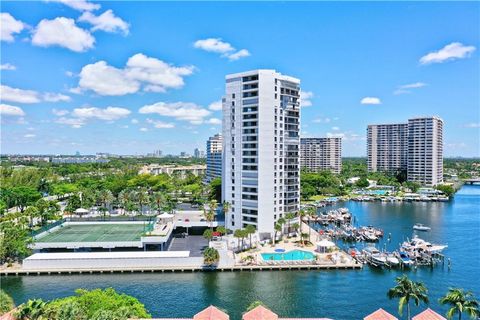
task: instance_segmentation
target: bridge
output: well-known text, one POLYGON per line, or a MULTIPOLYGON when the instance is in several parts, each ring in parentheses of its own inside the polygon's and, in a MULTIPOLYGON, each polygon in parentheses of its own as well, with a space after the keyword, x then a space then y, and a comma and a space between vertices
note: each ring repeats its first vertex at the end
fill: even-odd
POLYGON ((469 179, 465 179, 464 182, 466 184, 474 185, 475 184, 480 184, 480 178, 473 178, 469 179))

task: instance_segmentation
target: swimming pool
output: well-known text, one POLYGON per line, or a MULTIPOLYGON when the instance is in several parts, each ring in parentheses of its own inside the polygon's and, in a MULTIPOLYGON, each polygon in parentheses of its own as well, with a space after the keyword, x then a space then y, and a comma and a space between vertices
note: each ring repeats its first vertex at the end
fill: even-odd
POLYGON ((267 261, 290 260, 311 260, 315 259, 315 255, 312 253, 307 251, 297 250, 292 250, 292 251, 281 253, 262 253, 261 255, 263 259, 263 260, 267 261))

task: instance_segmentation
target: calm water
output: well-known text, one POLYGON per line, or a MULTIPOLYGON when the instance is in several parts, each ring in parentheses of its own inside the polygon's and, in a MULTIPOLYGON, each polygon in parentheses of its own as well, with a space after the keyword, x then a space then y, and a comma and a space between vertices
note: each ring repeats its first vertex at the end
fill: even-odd
MULTIPOLYGON (((366 269, 354 271, 307 271, 211 273, 102 275, 46 276, 32 276, 2 278, 1 287, 12 295, 18 304, 30 298, 52 299, 73 294, 75 288, 113 287, 119 291, 135 296, 144 303, 154 317, 189 317, 212 303, 229 311, 232 319, 239 319, 241 314, 252 301, 261 300, 283 317, 330 317, 336 319, 359 319, 381 306, 396 315, 397 302, 386 299, 386 292, 394 283, 394 278, 402 272, 393 270, 366 269)), ((409 203, 405 204, 359 203, 352 202, 345 204, 356 216, 360 224, 370 224, 383 228, 387 234, 392 233, 392 242, 388 245, 393 248, 406 237, 411 237, 413 224, 419 222, 432 227, 431 232, 419 234, 424 238, 432 242, 449 244, 444 253, 452 260, 452 270, 438 265, 432 271, 429 267, 407 272, 412 279, 425 282, 429 290, 432 308, 444 312, 436 300, 451 286, 459 286, 473 291, 479 297, 480 291, 480 186, 465 186, 456 195, 451 203, 409 203)))

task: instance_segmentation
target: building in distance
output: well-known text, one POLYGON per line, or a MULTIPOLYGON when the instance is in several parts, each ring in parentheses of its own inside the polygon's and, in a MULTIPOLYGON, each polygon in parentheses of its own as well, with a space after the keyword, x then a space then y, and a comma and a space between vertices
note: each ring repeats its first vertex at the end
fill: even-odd
POLYGON ((324 138, 300 138, 300 168, 307 171, 314 172, 328 170, 336 174, 340 174, 342 167, 342 159, 341 155, 342 151, 342 141, 340 137, 328 137, 324 138))

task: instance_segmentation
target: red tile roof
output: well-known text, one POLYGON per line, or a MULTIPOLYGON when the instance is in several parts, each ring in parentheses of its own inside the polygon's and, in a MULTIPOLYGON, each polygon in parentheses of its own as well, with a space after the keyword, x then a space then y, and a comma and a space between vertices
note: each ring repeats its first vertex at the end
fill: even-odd
POLYGON ((277 315, 270 310, 260 305, 248 312, 243 315, 242 319, 245 320, 279 320, 278 315, 277 315))
POLYGON ((229 315, 214 306, 209 306, 209 307, 201 311, 195 315, 194 315, 193 319, 196 320, 229 320, 229 315))
POLYGON ((434 311, 432 309, 428 308, 428 309, 413 317, 412 320, 445 320, 447 319, 434 311))
POLYGON ((387 312, 381 308, 377 310, 364 318, 364 320, 398 320, 396 317, 387 312))

